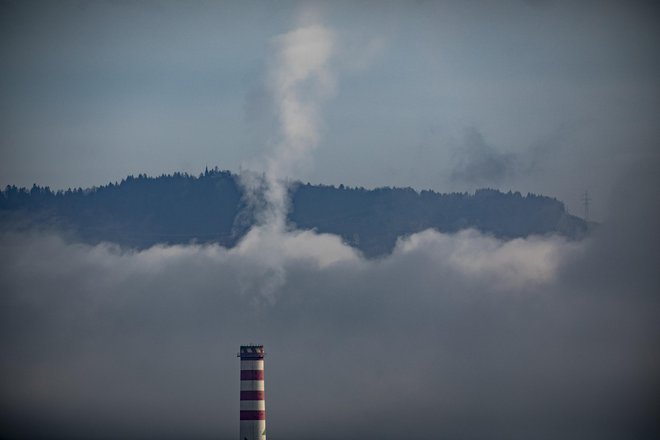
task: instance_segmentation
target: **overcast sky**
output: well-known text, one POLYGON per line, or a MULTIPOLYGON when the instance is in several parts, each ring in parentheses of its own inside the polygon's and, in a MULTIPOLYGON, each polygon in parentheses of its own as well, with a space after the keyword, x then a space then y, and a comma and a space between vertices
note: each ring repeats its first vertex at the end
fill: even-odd
MULTIPOLYGON (((593 197, 593 217, 607 219, 613 182, 634 163, 658 156, 659 64, 658 11, 645 2, 561 2, 532 0, 494 2, 324 2, 314 6, 323 24, 333 31, 337 42, 329 67, 337 82, 331 97, 324 102, 319 141, 307 166, 294 170, 292 177, 317 182, 366 186, 405 186, 442 191, 469 190, 485 186, 546 194, 563 200, 574 214, 582 214, 580 195, 588 189, 593 197)), ((272 93, 267 84, 275 37, 295 27, 299 11, 309 6, 298 2, 160 2, 153 1, 61 2, 1 1, 0 10, 0 183, 31 186, 34 182, 54 188, 85 187, 119 180, 129 174, 186 171, 198 174, 207 165, 225 169, 256 168, 265 150, 278 141, 272 93)))
POLYGON ((263 170, 266 179, 251 182, 252 173, 242 173, 247 199, 259 208, 258 223, 232 248, 210 245, 157 246, 139 251, 107 243, 91 246, 62 231, 0 230, 0 438, 237 438, 239 407, 238 346, 250 342, 266 344, 267 435, 272 439, 372 439, 431 438, 488 439, 656 439, 660 404, 660 220, 657 11, 644 3, 566 2, 380 2, 303 4, 280 2, 115 2, 0 2, 0 181, 19 185, 90 186, 118 180, 130 173, 199 172, 205 167, 263 170), (594 198, 594 216, 605 221, 580 242, 549 235, 503 240, 470 229, 451 234, 428 230, 400 238, 392 254, 369 260, 334 235, 287 229, 286 177, 337 184, 467 190, 485 186, 555 195, 580 214, 579 194, 588 189, 594 198))

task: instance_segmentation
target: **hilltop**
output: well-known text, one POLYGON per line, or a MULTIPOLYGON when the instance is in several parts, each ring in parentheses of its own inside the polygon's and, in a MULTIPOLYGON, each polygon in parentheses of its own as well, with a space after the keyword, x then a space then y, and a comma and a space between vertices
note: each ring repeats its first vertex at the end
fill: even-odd
MULTIPOLYGON (((224 246, 233 247, 256 221, 237 175, 216 168, 195 176, 183 173, 150 177, 145 175, 129 176, 120 182, 92 188, 53 191, 49 188, 35 185, 30 189, 7 186, 0 194, 0 222, 4 230, 36 228, 64 231, 85 242, 92 243, 107 241, 140 250, 158 243, 172 244, 216 242, 224 246)), ((586 234, 588 226, 583 220, 568 213, 562 202, 546 196, 482 188, 474 193, 440 193, 428 190, 419 192, 411 188, 382 188, 370 189, 296 182, 290 186, 291 205, 288 220, 291 228, 310 229, 339 235, 347 243, 371 257, 387 254, 393 249, 397 238, 430 228, 443 232, 453 232, 467 228, 474 228, 501 238, 509 239, 537 234, 558 234, 577 240, 586 234)))

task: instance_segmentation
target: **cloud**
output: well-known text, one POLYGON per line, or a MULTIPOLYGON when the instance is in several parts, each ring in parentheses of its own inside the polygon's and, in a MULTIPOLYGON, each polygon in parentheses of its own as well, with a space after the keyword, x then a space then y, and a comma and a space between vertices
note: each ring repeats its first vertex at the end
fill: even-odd
POLYGON ((458 157, 457 164, 454 168, 451 175, 451 180, 482 184, 497 184, 516 173, 517 160, 514 154, 508 153, 502 153, 498 151, 484 140, 483 135, 475 128, 468 128, 465 133, 462 146, 458 153, 458 157))
POLYGON ((517 291, 530 284, 537 285, 553 280, 560 265, 561 258, 579 251, 579 246, 573 243, 569 243, 558 237, 530 237, 526 239, 516 239, 509 241, 502 241, 490 236, 486 236, 475 230, 465 230, 453 235, 438 233, 432 230, 428 230, 399 241, 397 251, 405 254, 422 252, 426 256, 431 255, 433 261, 445 263, 449 269, 474 282, 481 279, 492 289, 496 287, 508 291, 517 291))
POLYGON ((466 129, 463 138, 462 145, 454 151, 454 166, 450 176, 452 181, 472 184, 496 186, 522 176, 529 176, 544 170, 563 149, 566 137, 576 128, 572 126, 562 125, 553 132, 541 138, 523 150, 514 152, 502 152, 495 146, 485 140, 481 131, 474 127, 466 129))
POLYGON ((3 234, 0 239, 0 290, 2 294, 0 353, 2 436, 121 437, 234 438, 238 428, 238 362, 234 355, 240 343, 263 342, 267 349, 267 398, 269 434, 274 437, 335 439, 420 437, 425 436, 485 438, 591 438, 648 437, 658 401, 658 369, 657 278, 652 274, 658 251, 616 224, 617 230, 602 229, 594 238, 576 244, 556 237, 534 237, 504 242, 471 230, 448 235, 428 230, 400 240, 391 256, 376 260, 366 260, 334 236, 305 231, 270 234, 256 227, 235 249, 216 246, 157 246, 138 253, 107 244, 92 246, 67 241, 55 235, 3 234), (636 259, 624 266, 613 254, 636 259), (642 266, 637 257, 651 260, 642 266))

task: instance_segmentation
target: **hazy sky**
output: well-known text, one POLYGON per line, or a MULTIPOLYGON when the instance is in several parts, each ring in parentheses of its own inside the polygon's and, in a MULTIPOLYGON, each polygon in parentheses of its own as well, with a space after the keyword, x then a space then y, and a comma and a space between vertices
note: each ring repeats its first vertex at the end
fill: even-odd
POLYGON ((0 183, 58 187, 99 185, 135 173, 200 172, 206 166, 265 171, 265 180, 250 182, 251 173, 242 173, 247 198, 261 209, 258 223, 232 249, 211 245, 156 246, 138 251, 103 242, 94 247, 56 230, 0 230, 0 438, 132 439, 147 438, 232 439, 238 434, 239 364, 235 354, 241 344, 266 344, 266 400, 269 439, 282 439, 656 439, 660 399, 660 183, 657 11, 642 2, 376 2, 303 4, 280 2, 0 2, 0 183), (428 230, 400 238, 392 254, 369 260, 334 235, 287 229, 286 176, 333 184, 409 186, 446 191, 488 186, 556 196, 579 214, 581 193, 587 188, 594 198, 594 217, 606 220, 581 242, 554 236, 533 236, 506 241, 470 229, 451 234, 428 230))
POLYGON ((224 169, 257 168, 264 152, 279 141, 272 92, 267 84, 275 37, 293 28, 301 10, 312 9, 337 38, 329 66, 336 83, 332 94, 323 105, 319 143, 307 165, 295 171, 292 177, 317 182, 373 187, 386 185, 464 191, 486 186, 547 194, 565 201, 573 213, 582 214, 580 195, 588 189, 593 197, 593 217, 607 219, 612 184, 632 164, 658 156, 659 64, 658 11, 644 2, 567 2, 539 1, 467 2, 323 2, 312 6, 297 2, 158 2, 154 1, 60 2, 1 1, 0 12, 0 183, 32 186, 32 182, 57 188, 98 185, 143 172, 153 175, 176 171, 200 172, 207 165, 224 169))

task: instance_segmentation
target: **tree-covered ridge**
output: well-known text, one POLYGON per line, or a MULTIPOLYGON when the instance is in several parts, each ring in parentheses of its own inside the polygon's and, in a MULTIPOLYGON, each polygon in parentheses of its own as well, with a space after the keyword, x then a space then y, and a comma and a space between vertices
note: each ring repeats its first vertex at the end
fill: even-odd
MULTIPOLYGON (((171 244, 197 242, 202 243, 216 242, 226 246, 233 246, 255 222, 236 174, 216 169, 195 176, 180 173, 150 177, 141 174, 136 177, 130 176, 120 182, 92 188, 56 191, 34 185, 30 190, 8 185, 0 194, 0 218, 5 228, 45 227, 64 230, 87 242, 108 241, 140 249, 159 243, 171 244)), ((462 193, 444 194, 426 190, 418 192, 410 188, 388 188, 366 189, 297 183, 290 188, 292 204, 288 219, 292 227, 336 234, 371 257, 391 251, 397 238, 429 228, 449 233, 466 228, 473 228, 505 238, 523 237, 533 234, 559 233, 572 238, 582 237, 588 228, 584 221, 567 213, 562 203, 552 198, 532 194, 506 193, 491 189, 478 190, 474 194, 462 193)))

